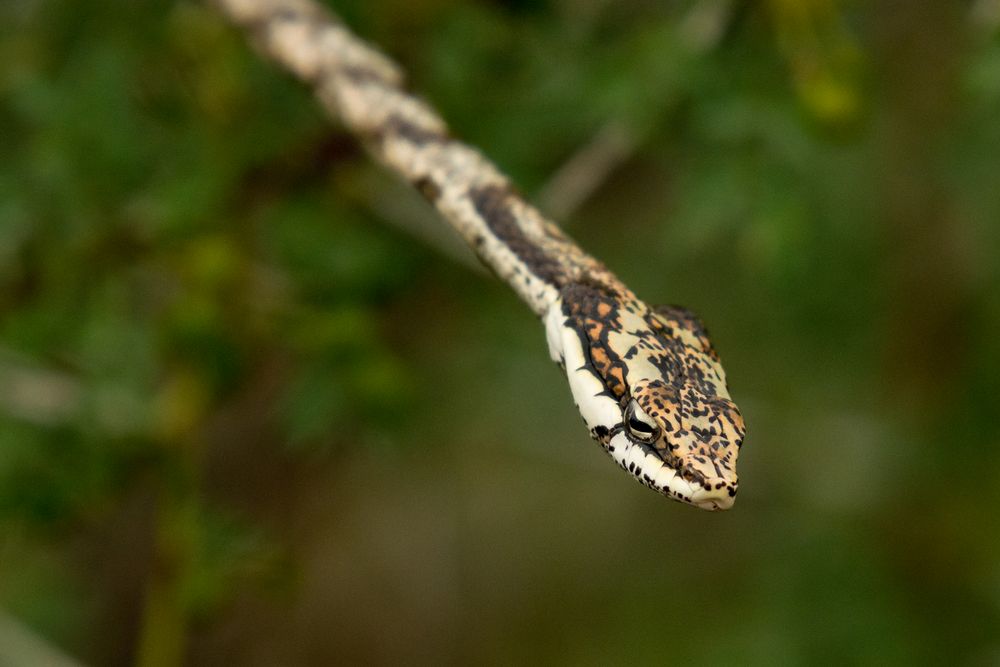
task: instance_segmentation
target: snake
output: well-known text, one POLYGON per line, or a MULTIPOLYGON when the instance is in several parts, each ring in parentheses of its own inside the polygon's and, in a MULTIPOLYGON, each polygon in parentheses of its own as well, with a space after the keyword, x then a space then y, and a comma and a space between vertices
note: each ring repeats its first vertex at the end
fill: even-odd
POLYGON ((409 182, 471 248, 482 263, 510 287, 543 323, 549 355, 565 374, 574 401, 591 436, 618 465, 641 484, 673 500, 711 511, 732 508, 738 488, 737 459, 747 430, 743 417, 730 395, 726 375, 705 327, 694 313, 679 306, 651 306, 639 298, 601 262, 586 252, 521 195, 510 179, 476 149, 455 138, 440 115, 425 100, 407 89, 403 71, 393 60, 355 34, 330 9, 311 0, 211 0, 231 21, 246 32, 257 49, 311 87, 324 109, 355 135, 374 159, 409 182))

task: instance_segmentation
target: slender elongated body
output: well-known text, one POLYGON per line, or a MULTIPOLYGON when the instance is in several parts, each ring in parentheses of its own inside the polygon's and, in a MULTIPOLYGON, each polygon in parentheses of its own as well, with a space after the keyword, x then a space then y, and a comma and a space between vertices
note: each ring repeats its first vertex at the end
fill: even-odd
POLYGON ((708 510, 729 509, 737 491, 736 461, 745 432, 742 416, 729 396, 724 371, 701 323, 690 311, 674 307, 650 308, 601 263, 589 255, 518 195, 507 178, 479 152, 451 137, 443 120, 425 102, 403 89, 403 74, 393 62, 355 36, 330 13, 310 0, 213 0, 234 22, 248 30, 263 51, 312 86, 327 110, 360 137, 373 156, 415 186, 496 275, 509 284, 544 323, 551 357, 565 370, 574 400, 594 439, 634 478, 664 495, 708 510))

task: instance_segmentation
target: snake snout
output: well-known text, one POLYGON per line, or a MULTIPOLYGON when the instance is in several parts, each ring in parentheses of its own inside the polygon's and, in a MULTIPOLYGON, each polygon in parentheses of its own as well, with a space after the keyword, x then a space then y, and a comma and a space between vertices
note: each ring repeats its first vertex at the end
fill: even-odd
POLYGON ((738 481, 720 477, 705 479, 694 492, 691 497, 691 503, 704 510, 715 511, 728 510, 733 506, 738 488, 738 481))
POLYGON ((738 488, 738 477, 730 462, 707 453, 703 454, 699 452, 681 458, 681 473, 691 484, 692 490, 690 503, 706 510, 724 510, 732 507, 738 488))

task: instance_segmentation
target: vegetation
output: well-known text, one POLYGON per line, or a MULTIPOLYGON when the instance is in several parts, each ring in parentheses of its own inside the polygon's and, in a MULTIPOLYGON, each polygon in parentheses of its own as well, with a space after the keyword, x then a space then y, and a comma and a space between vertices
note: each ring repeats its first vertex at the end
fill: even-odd
POLYGON ((715 516, 665 501, 622 476, 587 437, 535 320, 504 286, 472 270, 423 203, 375 166, 298 84, 260 58, 207 6, 185 0, 22 0, 0 4, 0 607, 48 645, 91 664, 328 664, 332 662, 609 664, 994 663, 1000 656, 1000 427, 1000 5, 995 0, 862 3, 832 0, 778 0, 749 4, 712 0, 330 0, 353 29, 389 51, 463 136, 554 209, 568 198, 560 168, 616 137, 595 190, 562 215, 567 230, 647 300, 685 304, 710 326, 751 431, 741 458, 741 493, 733 511, 715 516))

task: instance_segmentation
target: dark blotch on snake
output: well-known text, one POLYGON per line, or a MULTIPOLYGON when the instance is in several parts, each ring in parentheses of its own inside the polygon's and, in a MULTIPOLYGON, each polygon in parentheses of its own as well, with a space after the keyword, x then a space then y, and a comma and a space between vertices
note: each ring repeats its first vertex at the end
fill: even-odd
POLYGON ((385 83, 385 79, 372 69, 354 65, 345 67, 337 72, 357 84, 369 83, 373 82, 380 83, 385 83))
POLYGON ((433 203, 441 196, 441 188, 429 177, 422 177, 415 180, 413 184, 418 191, 428 202, 433 203))
POLYGON ((477 211, 494 235, 501 240, 534 275, 552 285, 561 286, 565 281, 565 271, 558 261, 528 238, 518 223, 511 209, 511 198, 507 189, 499 186, 485 186, 470 190, 469 196, 477 211))
POLYGON ((441 143, 447 141, 447 135, 439 131, 420 127, 397 115, 388 118, 382 127, 376 132, 383 139, 387 136, 394 135, 418 146, 422 146, 429 143, 441 143))

